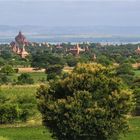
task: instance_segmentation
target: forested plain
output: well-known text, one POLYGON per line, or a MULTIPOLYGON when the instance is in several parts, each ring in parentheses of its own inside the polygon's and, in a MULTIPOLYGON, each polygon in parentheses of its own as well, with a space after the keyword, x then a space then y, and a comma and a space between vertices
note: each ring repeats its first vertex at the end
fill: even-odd
POLYGON ((44 45, 40 46, 37 43, 36 46, 29 46, 25 49, 31 54, 25 59, 22 59, 17 55, 12 52, 8 44, 0 45, 1 50, 0 57, 0 101, 0 140, 17 140, 19 137, 24 140, 31 139, 51 139, 49 131, 45 129, 42 125, 42 114, 38 111, 37 98, 37 91, 41 85, 45 85, 53 83, 53 81, 57 81, 62 80, 68 77, 73 71, 77 65, 82 64, 100 64, 106 68, 110 68, 115 76, 116 77, 121 79, 123 83, 124 87, 130 90, 133 96, 133 103, 131 112, 127 116, 129 121, 130 127, 129 131, 125 134, 126 136, 121 135, 119 139, 138 140, 140 131, 140 91, 140 54, 137 54, 135 50, 136 50, 139 44, 133 45, 134 44, 108 45, 102 45, 98 43, 81 43, 80 46, 82 48, 88 47, 90 49, 88 51, 80 53, 80 55, 75 56, 65 50, 75 46, 74 44, 68 43, 61 43, 62 48, 58 49, 55 45, 49 44, 50 48, 44 45), (29 68, 32 67, 34 71, 25 72, 18 69, 21 68, 29 68), (37 70, 44 70, 40 72, 37 70))

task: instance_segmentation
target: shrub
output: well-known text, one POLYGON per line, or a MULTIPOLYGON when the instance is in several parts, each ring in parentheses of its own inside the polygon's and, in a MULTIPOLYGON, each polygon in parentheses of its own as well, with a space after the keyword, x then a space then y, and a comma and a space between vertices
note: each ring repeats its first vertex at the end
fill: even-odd
POLYGON ((13 66, 7 65, 6 65, 2 67, 0 72, 5 74, 8 75, 9 75, 15 72, 13 68, 11 67, 13 66))
POLYGON ((30 77, 32 76, 28 75, 30 74, 25 73, 21 74, 18 78, 18 84, 33 84, 34 82, 33 78, 30 77))
POLYGON ((38 107, 41 113, 42 113, 43 123, 52 133, 54 137, 60 140, 100 140, 117 139, 120 133, 126 132, 128 129, 128 127, 126 115, 130 112, 132 104, 132 95, 130 91, 125 88, 121 80, 115 76, 110 68, 103 67, 102 65, 94 64, 79 64, 70 75, 62 80, 55 81, 51 81, 48 85, 40 87, 37 93, 38 107))
POLYGON ((63 65, 50 65, 52 66, 48 66, 46 69, 47 76, 47 80, 55 79, 57 76, 61 75, 63 67, 63 65))
POLYGON ((134 94, 133 92, 136 102, 136 107, 134 111, 134 115, 139 116, 140 116, 140 88, 136 88, 134 91, 134 94))
POLYGON ((132 84, 132 83, 134 79, 134 75, 135 75, 132 65, 128 63, 122 63, 124 64, 120 64, 118 68, 116 70, 116 75, 123 79, 124 82, 128 85, 132 84))
POLYGON ((6 74, 1 74, 0 72, 0 84, 7 84, 11 81, 10 80, 6 74))
POLYGON ((18 110, 16 106, 17 105, 11 104, 0 104, 0 124, 13 123, 17 120, 18 116, 18 110))

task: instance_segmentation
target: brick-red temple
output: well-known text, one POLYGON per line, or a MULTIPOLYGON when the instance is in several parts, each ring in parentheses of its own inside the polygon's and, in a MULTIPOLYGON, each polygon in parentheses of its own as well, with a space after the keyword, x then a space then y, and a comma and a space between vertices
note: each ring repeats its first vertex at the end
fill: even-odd
POLYGON ((17 54, 21 56, 21 58, 25 58, 30 54, 25 50, 25 46, 28 46, 29 43, 25 36, 20 32, 19 33, 15 38, 15 41, 11 42, 10 44, 12 48, 12 51, 17 54))
POLYGON ((71 53, 74 55, 79 55, 81 51, 82 52, 88 51, 88 47, 84 48, 82 48, 78 45, 80 44, 78 44, 72 48, 71 48, 67 51, 71 53))

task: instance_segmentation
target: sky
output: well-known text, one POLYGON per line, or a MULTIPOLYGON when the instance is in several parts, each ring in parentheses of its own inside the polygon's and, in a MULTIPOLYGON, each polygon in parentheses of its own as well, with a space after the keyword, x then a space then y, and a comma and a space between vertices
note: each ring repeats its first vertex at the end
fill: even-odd
POLYGON ((28 25, 49 26, 92 26, 96 25, 111 26, 140 26, 140 17, 139 19, 140 11, 140 0, 0 0, 0 25, 28 25))

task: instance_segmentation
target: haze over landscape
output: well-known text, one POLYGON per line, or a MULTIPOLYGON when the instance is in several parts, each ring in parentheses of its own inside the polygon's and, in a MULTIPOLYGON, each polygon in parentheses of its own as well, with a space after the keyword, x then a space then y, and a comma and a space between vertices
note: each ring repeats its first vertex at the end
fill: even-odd
POLYGON ((137 17, 140 13, 140 1, 136 0, 117 0, 113 1, 109 0, 71 0, 73 1, 67 0, 51 0, 53 1, 47 0, 0 0, 0 20, 1 18, 0 27, 0 35, 5 35, 7 36, 15 34, 17 31, 21 30, 29 34, 43 34, 47 35, 66 34, 82 34, 103 35, 101 36, 108 35, 119 35, 140 36, 140 19, 137 17))

